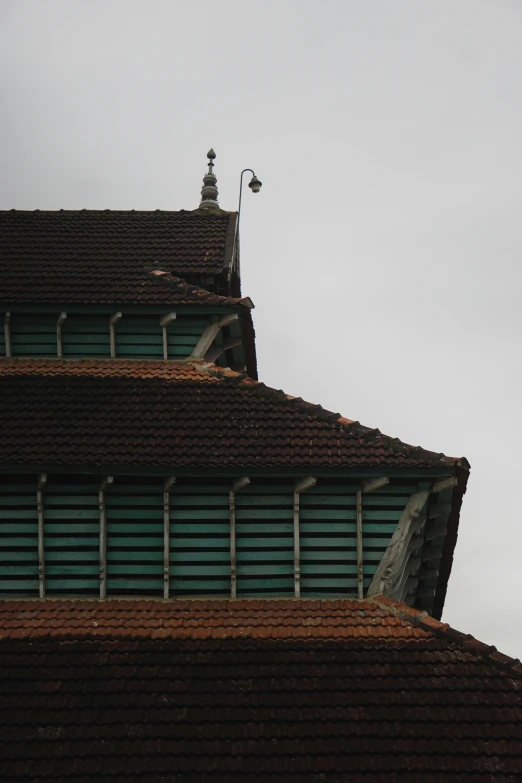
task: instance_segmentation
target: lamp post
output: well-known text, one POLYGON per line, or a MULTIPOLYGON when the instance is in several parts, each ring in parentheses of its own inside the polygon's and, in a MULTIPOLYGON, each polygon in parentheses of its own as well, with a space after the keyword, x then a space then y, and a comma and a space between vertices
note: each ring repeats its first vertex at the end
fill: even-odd
POLYGON ((252 169, 246 168, 241 172, 240 181, 239 199, 238 212, 238 216, 236 232, 236 237, 239 229, 240 214, 241 210, 242 194, 243 176, 246 172, 250 172, 253 175, 249 185, 253 193, 257 193, 261 190, 262 183, 257 177, 252 169))

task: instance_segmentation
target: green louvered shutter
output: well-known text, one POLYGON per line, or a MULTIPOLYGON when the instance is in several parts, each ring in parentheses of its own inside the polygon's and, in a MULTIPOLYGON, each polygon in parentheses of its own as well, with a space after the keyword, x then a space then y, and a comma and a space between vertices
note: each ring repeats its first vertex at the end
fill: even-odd
POLYGON ((163 493, 162 486, 158 484, 120 484, 117 479, 106 492, 107 540, 107 595, 143 594, 163 595, 163 554, 164 548, 163 525, 163 493))
POLYGON ((109 316, 78 316, 69 314, 62 327, 62 352, 64 358, 105 358, 110 356, 110 341, 109 316))
POLYGON ((39 596, 38 540, 38 522, 36 488, 36 475, 24 479, 4 480, 0 486, 0 595, 39 596))
POLYGON ((265 484, 260 486, 253 483, 236 494, 236 549, 237 571, 237 596, 267 595, 290 596, 294 594, 294 549, 293 526, 293 485, 286 483, 265 484))
POLYGON ((11 314, 11 344, 13 357, 57 357, 57 315, 45 316, 28 316, 15 314, 11 314))
POLYGON ((99 595, 99 535, 100 527, 98 501, 98 484, 66 484, 56 483, 51 480, 45 485, 43 493, 44 525, 44 554, 46 595, 99 595))
POLYGON ((188 487, 176 486, 171 494, 170 505, 170 590, 172 595, 230 595, 230 541, 229 496, 228 491, 224 485, 210 485, 188 487))

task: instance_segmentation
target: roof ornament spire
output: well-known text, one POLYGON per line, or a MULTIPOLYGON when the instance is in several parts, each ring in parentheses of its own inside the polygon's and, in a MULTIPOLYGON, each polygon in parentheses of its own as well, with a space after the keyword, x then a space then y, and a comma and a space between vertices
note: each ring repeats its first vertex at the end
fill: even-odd
POLYGON ((201 201, 198 209, 209 209, 207 208, 219 209, 218 198, 217 179, 213 172, 214 162, 216 155, 212 147, 207 154, 209 160, 208 167, 208 173, 206 173, 203 179, 203 186, 201 192, 201 201))

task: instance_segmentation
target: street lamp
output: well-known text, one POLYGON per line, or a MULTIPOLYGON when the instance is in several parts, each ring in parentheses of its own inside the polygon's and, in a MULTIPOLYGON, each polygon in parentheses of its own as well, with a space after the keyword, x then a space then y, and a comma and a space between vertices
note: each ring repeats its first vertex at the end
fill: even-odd
POLYGON ((247 168, 241 172, 240 181, 239 201, 238 210, 238 219, 237 224, 236 235, 239 228, 239 224, 241 209, 242 194, 243 176, 246 172, 250 172, 253 175, 251 181, 249 182, 249 186, 253 193, 257 193, 261 190, 262 183, 257 177, 252 169, 247 168))

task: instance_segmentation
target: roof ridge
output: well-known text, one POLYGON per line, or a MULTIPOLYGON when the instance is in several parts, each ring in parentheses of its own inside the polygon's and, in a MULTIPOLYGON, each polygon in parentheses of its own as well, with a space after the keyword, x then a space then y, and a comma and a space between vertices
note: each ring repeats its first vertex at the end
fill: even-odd
POLYGON ((181 276, 173 275, 169 270, 163 269, 157 265, 148 265, 143 268, 143 272, 149 280, 172 287, 178 292, 182 291, 188 294, 198 296, 204 299, 220 300, 220 302, 229 304, 233 306, 243 306, 249 309, 256 307, 250 297, 241 297, 241 298, 226 296, 211 292, 199 286, 187 283, 181 276))
POLYGON ((406 604, 386 597, 381 594, 366 598, 381 608, 389 610, 395 616, 421 629, 456 643, 465 650, 479 655, 497 666, 514 674, 522 680, 522 664, 520 659, 511 657, 499 652, 494 645, 488 645, 478 640, 470 634, 465 634, 453 628, 448 624, 435 619, 425 611, 412 608, 406 604))
POLYGON ((320 404, 309 402, 300 397, 289 395, 283 391, 268 386, 262 381, 255 381, 246 374, 203 362, 197 365, 202 372, 219 375, 223 374, 229 379, 238 383, 256 387, 259 391, 272 399, 276 397, 282 404, 290 404, 305 410, 310 413, 313 411, 315 416, 344 430, 357 431, 368 441, 384 438, 388 444, 394 444, 398 447, 391 450, 404 454, 410 454, 414 452, 432 455, 435 461, 442 461, 447 463, 449 467, 459 462, 461 458, 449 457, 442 453, 431 451, 420 446, 416 446, 403 442, 399 438, 386 435, 377 428, 372 428, 362 424, 357 420, 351 420, 339 414, 323 408, 320 404))
MULTIPOLYGON (((54 209, 22 209, 13 208, 9 209, 0 210, 0 214, 10 214, 14 213, 29 214, 58 214, 62 213, 73 214, 99 214, 103 213, 120 214, 156 214, 154 213, 192 215, 206 218, 210 213, 205 213, 198 209, 189 209, 171 210, 158 208, 154 209, 115 209, 107 208, 91 209, 87 208, 75 209, 66 209, 62 208, 54 209)), ((226 210, 220 209, 215 211, 209 216, 214 217, 222 217, 225 215, 237 215, 237 210, 226 210)))

